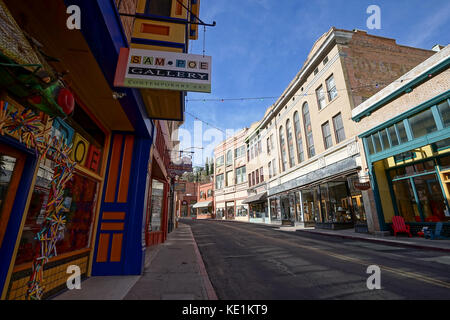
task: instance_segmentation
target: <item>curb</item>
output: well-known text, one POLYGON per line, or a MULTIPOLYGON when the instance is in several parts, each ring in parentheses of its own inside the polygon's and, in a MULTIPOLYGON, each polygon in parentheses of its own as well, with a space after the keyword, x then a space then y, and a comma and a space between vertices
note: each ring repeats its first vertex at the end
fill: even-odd
POLYGON ((370 242, 388 244, 388 245, 404 247, 410 247, 420 249, 425 249, 439 251, 450 252, 450 249, 423 245, 410 243, 406 242, 400 242, 391 240, 379 239, 367 238, 355 236, 346 235, 338 234, 333 234, 322 232, 314 231, 300 230, 296 230, 296 232, 301 232, 305 233, 316 234, 333 237, 338 237, 348 239, 365 241, 370 242))
POLYGON ((218 298, 209 278, 208 274, 201 255, 199 251, 197 243, 193 234, 190 226, 188 226, 194 245, 194 250, 196 254, 198 266, 199 266, 200 275, 202 279, 203 284, 207 294, 208 300, 218 300, 218 298))

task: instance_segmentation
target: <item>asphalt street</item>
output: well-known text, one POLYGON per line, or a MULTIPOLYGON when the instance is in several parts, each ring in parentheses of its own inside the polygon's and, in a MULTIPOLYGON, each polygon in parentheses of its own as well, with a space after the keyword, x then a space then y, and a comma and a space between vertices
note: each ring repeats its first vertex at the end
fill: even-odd
POLYGON ((184 219, 180 222, 190 225, 210 279, 219 299, 228 300, 258 300, 349 299, 450 299, 450 253, 378 244, 350 239, 343 239, 299 232, 291 232, 281 231, 277 228, 246 223, 208 220, 192 220, 184 219), (381 289, 368 290, 367 280, 373 273, 367 273, 367 268, 372 265, 380 267, 380 279, 381 289))

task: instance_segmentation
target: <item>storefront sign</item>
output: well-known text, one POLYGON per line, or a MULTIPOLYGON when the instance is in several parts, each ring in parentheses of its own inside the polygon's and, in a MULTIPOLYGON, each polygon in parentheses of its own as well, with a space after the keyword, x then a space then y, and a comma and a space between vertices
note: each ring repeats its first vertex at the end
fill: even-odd
POLYGON ((174 190, 177 191, 181 192, 185 192, 186 188, 186 184, 184 183, 175 183, 175 185, 174 190))
POLYGON ((79 134, 75 133, 72 150, 71 159, 83 166, 88 154, 89 142, 79 134))
POLYGON ((211 56, 205 56, 173 52, 157 51, 138 49, 122 49, 119 58, 114 85, 118 87, 145 88, 182 91, 206 92, 211 93, 211 56))
POLYGON ((186 172, 191 172, 193 171, 192 164, 190 163, 175 164, 172 162, 171 162, 168 167, 168 172, 169 176, 174 177, 178 175, 179 176, 186 172))
POLYGON ((370 186, 370 182, 359 182, 355 181, 353 184, 355 189, 363 191, 365 190, 369 190, 371 188, 370 186))

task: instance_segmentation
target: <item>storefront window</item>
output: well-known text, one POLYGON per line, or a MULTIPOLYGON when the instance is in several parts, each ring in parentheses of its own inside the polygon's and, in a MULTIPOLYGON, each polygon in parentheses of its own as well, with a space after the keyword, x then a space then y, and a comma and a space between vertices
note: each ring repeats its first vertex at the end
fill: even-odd
POLYGON ((400 142, 400 143, 404 143, 408 141, 406 130, 403 122, 404 121, 400 122, 395 125, 397 129, 398 134, 400 142))
POLYGON ((281 220, 281 212, 280 201, 278 198, 274 198, 270 200, 271 210, 271 220, 281 220))
POLYGON ((246 208, 244 207, 246 206, 239 206, 237 207, 236 216, 239 217, 246 217, 248 214, 248 212, 246 208))
POLYGON ((189 204, 190 204, 190 216, 194 217, 197 216, 197 211, 193 206, 198 202, 195 200, 191 200, 189 204))
POLYGON ((234 206, 234 202, 230 202, 226 203, 226 213, 227 217, 225 218, 230 219, 234 219, 235 211, 233 210, 235 210, 234 206))
POLYGON ((387 127, 387 132, 388 131, 392 147, 393 146, 395 146, 399 144, 399 143, 395 129, 395 128, 396 127, 392 126, 388 128, 387 127))
POLYGON ((406 177, 411 175, 418 174, 426 172, 434 171, 435 169, 433 160, 430 161, 420 162, 410 165, 393 169, 389 172, 390 175, 392 179, 398 179, 406 177))
POLYGON ((281 196, 281 216, 282 220, 291 220, 290 202, 289 197, 287 194, 281 196))
MULTIPOLYGON (((448 209, 438 176, 435 171, 435 162, 431 160, 391 170, 389 174, 392 180, 392 185, 398 212, 407 222, 428 222, 449 221, 450 217, 448 209)), ((445 157, 438 160, 439 165, 443 158, 445 162, 445 157)))
POLYGON ((328 186, 327 184, 323 184, 319 186, 320 192, 320 207, 322 216, 324 220, 323 222, 333 222, 333 218, 334 218, 331 212, 330 204, 329 199, 328 186))
POLYGON ((381 141, 383 145, 383 147, 385 150, 390 148, 390 144, 388 139, 386 130, 381 130, 380 133, 381 141))
POLYGON ((417 114, 413 116, 408 119, 414 138, 418 138, 428 134, 437 130, 436 124, 431 109, 428 109, 424 111, 417 114))
POLYGON ((432 174, 428 175, 424 175, 413 178, 416 190, 423 216, 426 222, 446 221, 450 219, 444 215, 447 210, 443 194, 436 174, 432 174))
POLYGON ((302 190, 301 192, 303 209, 304 221, 307 222, 313 222, 316 220, 315 217, 315 210, 316 210, 314 202, 314 191, 312 190, 302 190))
POLYGON ((450 125, 450 108, 449 101, 448 99, 438 105, 438 108, 444 127, 449 127, 450 125))
POLYGON ((381 143, 379 137, 378 132, 374 134, 373 133, 372 138, 375 148, 376 152, 378 152, 382 151, 381 143))
MULTIPOLYGON (((69 210, 66 214, 66 226, 64 232, 56 245, 58 255, 59 254, 87 248, 89 245, 91 229, 94 213, 98 192, 98 182, 75 172, 72 179, 67 185, 64 195, 64 204, 69 210)), ((47 202, 50 192, 49 186, 53 175, 53 170, 47 167, 41 166, 38 172, 38 176, 35 187, 33 191, 31 201, 19 247, 18 255, 16 261, 16 265, 32 261, 39 248, 39 243, 35 238, 36 234, 41 228, 44 221, 47 202)))
POLYGON ((413 222, 420 221, 420 215, 417 202, 416 202, 410 179, 402 179, 404 180, 393 181, 393 190, 395 195, 397 207, 399 215, 403 217, 406 222, 413 222))
POLYGON ((161 229, 161 218, 163 207, 163 195, 164 185, 163 183, 153 179, 152 182, 152 187, 151 210, 151 214, 150 221, 148 229, 149 232, 160 231, 161 229))
POLYGON ((330 210, 333 217, 333 222, 340 222, 342 223, 347 222, 351 222, 352 218, 351 213, 348 202, 348 192, 346 182, 339 181, 335 182, 328 182, 329 197, 330 201, 330 210))
POLYGON ((13 206, 15 195, 17 191, 18 182, 21 177, 24 164, 24 160, 21 161, 20 156, 9 152, 6 147, 0 144, 0 248, 1 246, 13 206))
POLYGON ((448 156, 442 157, 438 159, 438 162, 441 170, 446 170, 450 169, 450 155, 448 156))
POLYGON ((249 205, 250 209, 250 218, 265 218, 267 211, 267 204, 264 202, 260 202, 262 203, 253 203, 249 205))

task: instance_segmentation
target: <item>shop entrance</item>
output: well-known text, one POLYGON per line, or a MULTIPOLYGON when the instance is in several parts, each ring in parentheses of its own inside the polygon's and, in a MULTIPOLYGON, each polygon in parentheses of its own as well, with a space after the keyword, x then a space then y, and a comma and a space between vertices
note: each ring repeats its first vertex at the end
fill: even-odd
POLYGON ((235 213, 234 202, 227 202, 226 205, 226 219, 231 220, 235 219, 234 218, 235 213))
POLYGON ((392 186, 397 212, 404 218, 406 222, 428 222, 449 221, 448 210, 444 195, 442 191, 439 179, 432 160, 388 171, 392 182, 392 186))
POLYGON ((11 213, 15 198, 23 171, 26 158, 24 154, 10 147, 0 143, 0 247, 1 247, 11 213))

